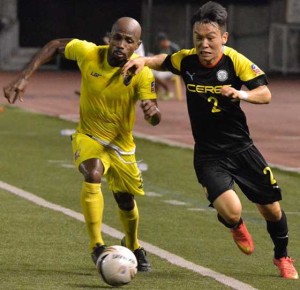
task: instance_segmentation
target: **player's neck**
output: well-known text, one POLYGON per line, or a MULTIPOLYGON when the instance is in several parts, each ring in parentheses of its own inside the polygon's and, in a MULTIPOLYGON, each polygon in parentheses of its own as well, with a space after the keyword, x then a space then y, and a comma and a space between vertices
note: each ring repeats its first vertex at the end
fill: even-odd
POLYGON ((218 64, 221 59, 223 55, 223 52, 221 52, 219 56, 215 59, 210 61, 200 60, 201 65, 203 65, 205 67, 210 68, 214 67, 218 64))

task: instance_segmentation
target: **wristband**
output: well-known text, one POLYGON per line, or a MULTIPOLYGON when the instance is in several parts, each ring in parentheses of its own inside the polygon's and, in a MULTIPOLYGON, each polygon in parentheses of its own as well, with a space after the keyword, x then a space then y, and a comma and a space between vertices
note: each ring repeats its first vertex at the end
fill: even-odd
POLYGON ((248 94, 249 93, 243 90, 241 90, 239 91, 240 95, 240 99, 243 100, 247 100, 249 96, 248 94))

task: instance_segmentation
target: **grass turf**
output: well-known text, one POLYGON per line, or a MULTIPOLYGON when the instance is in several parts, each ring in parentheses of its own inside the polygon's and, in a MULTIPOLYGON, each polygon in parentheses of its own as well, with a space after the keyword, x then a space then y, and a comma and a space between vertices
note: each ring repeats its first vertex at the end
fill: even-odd
MULTIPOLYGON (((238 191, 244 206, 244 217, 255 241, 256 250, 250 258, 240 253, 232 241, 230 234, 217 222, 214 211, 208 209, 206 200, 201 188, 197 183, 192 166, 192 151, 137 139, 137 157, 147 163, 149 170, 143 173, 147 193, 157 193, 145 197, 137 198, 141 219, 139 232, 141 239, 167 250, 197 264, 204 266, 249 284, 258 289, 300 289, 299 281, 289 281, 279 278, 277 271, 272 264, 272 244, 265 230, 265 224, 257 212, 256 208, 238 191), (178 205, 169 202, 176 200, 178 205)), ((73 289, 106 288, 105 284, 99 280, 91 262, 87 247, 88 241, 83 224, 62 215, 39 207, 0 190, 1 202, 0 217, 2 221, 1 232, 3 245, 0 249, 1 263, 0 281, 2 289, 73 289)), ((54 118, 26 112, 15 108, 10 107, 0 114, 1 156, 1 180, 31 192, 50 201, 80 212, 79 195, 82 178, 73 167, 71 149, 69 138, 60 134, 61 130, 75 128, 75 124, 54 118)), ((152 273, 138 275, 136 279, 126 287, 130 289, 227 289, 225 286, 211 279, 172 265, 150 253, 150 258, 154 269, 152 273)), ((300 260, 299 213, 299 174, 273 170, 276 178, 283 190, 284 199, 282 205, 287 213, 290 231, 290 253, 295 260, 300 260)), ((105 197, 104 223, 121 230, 117 215, 117 209, 111 195, 104 184, 103 189, 105 197)), ((117 240, 105 236, 107 244, 119 244, 117 240)))

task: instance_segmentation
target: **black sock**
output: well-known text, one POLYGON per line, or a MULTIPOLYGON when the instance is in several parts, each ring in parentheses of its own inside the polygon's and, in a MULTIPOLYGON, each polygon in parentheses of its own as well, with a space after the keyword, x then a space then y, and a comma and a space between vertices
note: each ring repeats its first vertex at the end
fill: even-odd
POLYGON ((274 255, 275 259, 279 259, 283 257, 287 257, 288 233, 288 228, 286 216, 283 210, 282 211, 282 218, 277 222, 273 222, 267 221, 267 229, 274 244, 274 255))
POLYGON ((243 222, 242 218, 239 219, 241 220, 237 221, 239 222, 235 224, 231 224, 227 223, 218 213, 217 217, 220 222, 228 228, 232 228, 231 229, 239 227, 239 224, 240 226, 243 222))

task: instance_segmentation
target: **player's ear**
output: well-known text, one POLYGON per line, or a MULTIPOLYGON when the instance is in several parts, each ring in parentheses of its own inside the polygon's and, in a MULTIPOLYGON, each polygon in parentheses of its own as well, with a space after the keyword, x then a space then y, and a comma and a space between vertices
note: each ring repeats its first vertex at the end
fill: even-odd
POLYGON ((228 32, 224 32, 222 36, 222 43, 224 46, 227 42, 228 38, 228 32))
POLYGON ((141 44, 143 42, 140 40, 136 42, 136 46, 135 50, 137 50, 141 44))

